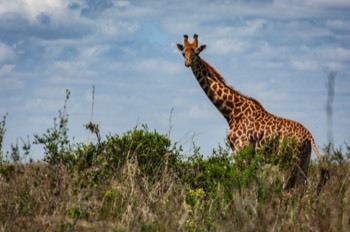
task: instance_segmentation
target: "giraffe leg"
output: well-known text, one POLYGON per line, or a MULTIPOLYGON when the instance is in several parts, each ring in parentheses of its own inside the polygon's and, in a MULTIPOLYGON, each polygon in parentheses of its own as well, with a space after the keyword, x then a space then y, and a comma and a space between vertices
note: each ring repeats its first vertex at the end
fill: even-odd
POLYGON ((292 168, 289 176, 286 183, 285 188, 286 189, 290 189, 296 187, 302 191, 303 192, 304 192, 306 185, 307 176, 310 158, 311 158, 311 148, 310 144, 304 144, 300 150, 299 149, 299 154, 292 168))
POLYGON ((231 148, 232 152, 235 152, 235 148, 234 135, 232 130, 230 130, 227 136, 227 141, 228 141, 231 148))
POLYGON ((303 153, 301 157, 300 158, 300 163, 299 163, 297 179, 296 184, 298 188, 304 190, 306 186, 307 175, 308 171, 309 163, 311 155, 311 149, 310 151, 303 153))
POLYGON ((298 171, 296 165, 293 165, 292 169, 290 170, 292 171, 286 172, 285 177, 284 186, 283 184, 283 189, 288 190, 289 190, 295 187, 296 182, 297 178, 297 173, 298 171))
POLYGON ((235 135, 234 131, 230 130, 230 131, 227 136, 227 138, 229 142, 229 144, 233 152, 235 153, 239 151, 249 145, 249 142, 246 136, 242 136, 238 137, 235 135))

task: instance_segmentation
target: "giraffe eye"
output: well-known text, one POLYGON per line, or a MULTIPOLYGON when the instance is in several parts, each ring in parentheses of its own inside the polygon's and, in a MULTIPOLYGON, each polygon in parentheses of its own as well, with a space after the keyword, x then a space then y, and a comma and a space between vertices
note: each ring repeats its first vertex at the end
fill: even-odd
POLYGON ((185 53, 182 53, 183 57, 185 57, 185 53))

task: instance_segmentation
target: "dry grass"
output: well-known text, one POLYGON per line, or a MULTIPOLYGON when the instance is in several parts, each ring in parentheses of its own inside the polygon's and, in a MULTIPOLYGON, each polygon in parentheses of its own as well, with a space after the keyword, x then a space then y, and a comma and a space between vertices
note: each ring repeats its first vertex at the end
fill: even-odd
MULTIPOLYGON (((54 166, 42 163, 7 165, 3 165, 0 178, 0 227, 2 231, 175 231, 179 230, 194 231, 350 231, 350 167, 348 163, 343 163, 331 166, 331 178, 319 196, 315 195, 318 179, 315 168, 310 170, 309 185, 303 197, 298 191, 287 192, 269 191, 254 184, 248 187, 233 190, 230 199, 225 195, 223 186, 218 185, 214 195, 209 196, 203 189, 191 189, 187 184, 183 184, 176 174, 170 171, 165 171, 159 180, 153 181, 139 175, 137 162, 130 160, 110 178, 100 179, 96 182, 93 175, 98 173, 99 167, 93 167, 81 174, 59 165, 54 166)), ((271 172, 268 182, 279 176, 280 172, 271 172)))

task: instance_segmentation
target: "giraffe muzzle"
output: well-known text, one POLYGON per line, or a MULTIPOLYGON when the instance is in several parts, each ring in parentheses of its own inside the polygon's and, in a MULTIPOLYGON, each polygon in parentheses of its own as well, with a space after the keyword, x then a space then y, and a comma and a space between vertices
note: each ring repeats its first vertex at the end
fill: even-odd
POLYGON ((191 66, 191 62, 186 62, 185 60, 185 65, 186 67, 190 67, 191 66))

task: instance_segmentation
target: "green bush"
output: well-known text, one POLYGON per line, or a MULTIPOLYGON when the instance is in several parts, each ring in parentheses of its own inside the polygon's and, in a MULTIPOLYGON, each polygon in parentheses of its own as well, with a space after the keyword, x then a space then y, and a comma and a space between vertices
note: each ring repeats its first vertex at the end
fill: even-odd
POLYGON ((182 165, 183 167, 179 174, 181 179, 186 183, 193 189, 203 189, 207 194, 211 195, 215 195, 218 185, 224 186, 228 193, 232 190, 232 188, 238 187, 237 178, 237 171, 233 161, 232 155, 230 154, 220 147, 219 146, 219 151, 214 150, 212 156, 205 158, 199 153, 199 149, 194 149, 194 154, 189 157, 187 161, 184 161, 182 165))
POLYGON ((132 161, 136 163, 138 167, 139 174, 143 176, 152 177, 159 176, 167 168, 177 167, 181 160, 180 151, 171 142, 169 138, 165 135, 160 134, 156 131, 151 132, 145 124, 140 129, 136 127, 132 130, 126 132, 121 136, 117 135, 111 136, 112 135, 107 136, 106 141, 102 141, 100 145, 101 150, 98 145, 88 144, 89 145, 82 144, 78 145, 75 151, 75 159, 80 169, 83 169, 98 165, 102 166, 103 172, 113 174, 115 170, 120 170, 125 165, 127 161, 132 161))
POLYGON ((44 160, 51 164, 67 164, 73 162, 73 157, 72 153, 73 149, 68 136, 68 130, 69 132, 68 123, 68 115, 66 111, 67 105, 70 96, 70 92, 67 88, 66 92, 66 96, 64 105, 63 110, 59 110, 59 114, 58 119, 54 117, 54 124, 53 128, 47 129, 46 134, 40 135, 34 135, 34 144, 39 144, 43 145, 44 149, 44 160))
POLYGON ((127 160, 133 159, 137 162, 140 172, 144 175, 151 176, 155 174, 158 174, 164 170, 165 165, 169 164, 172 165, 178 161, 179 155, 174 148, 172 149, 170 140, 167 136, 159 134, 157 131, 150 132, 146 125, 142 125, 142 129, 135 128, 131 131, 126 132, 121 136, 116 135, 107 137, 107 141, 105 145, 105 154, 116 168, 124 165, 127 160))
POLYGON ((194 154, 189 157, 187 161, 183 162, 183 172, 180 172, 180 179, 189 185, 193 190, 198 189, 204 189, 207 194, 212 197, 216 196, 219 190, 223 194, 227 200, 231 200, 233 192, 240 191, 245 188, 257 188, 260 199, 265 199, 267 194, 279 194, 282 192, 283 182, 282 177, 284 173, 290 171, 292 165, 295 161, 295 156, 294 152, 295 144, 293 140, 287 138, 277 145, 272 141, 267 143, 260 149, 255 151, 253 146, 249 146, 232 155, 229 151, 229 147, 223 148, 219 146, 218 150, 213 150, 213 154, 206 159, 199 152, 199 148, 194 148, 194 154))

